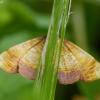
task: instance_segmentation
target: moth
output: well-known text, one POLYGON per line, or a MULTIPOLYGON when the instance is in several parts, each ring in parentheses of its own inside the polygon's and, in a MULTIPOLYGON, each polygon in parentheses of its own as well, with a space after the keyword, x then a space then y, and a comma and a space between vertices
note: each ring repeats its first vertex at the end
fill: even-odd
MULTIPOLYGON (((66 39, 65 39, 62 47, 62 51, 61 55, 59 68, 58 73, 58 79, 61 84, 71 84, 79 80, 85 81, 86 82, 90 82, 100 78, 100 63, 97 61, 90 55, 76 45, 70 41, 66 39)), ((26 78, 31 79, 29 80, 34 80, 35 78, 36 72, 38 65, 40 56, 44 46, 46 39, 46 37, 42 36, 44 37, 38 37, 27 41, 15 46, 10 48, 2 53, 0 56, 0 67, 6 71, 7 72, 12 74, 19 73, 26 78)))

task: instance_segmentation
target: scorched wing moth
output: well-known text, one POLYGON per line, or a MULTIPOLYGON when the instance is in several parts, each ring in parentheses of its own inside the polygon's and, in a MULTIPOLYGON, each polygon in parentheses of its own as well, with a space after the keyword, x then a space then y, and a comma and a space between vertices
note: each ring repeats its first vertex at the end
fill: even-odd
MULTIPOLYGON (((61 55, 59 68, 58 75, 58 79, 61 84, 71 84, 79 80, 85 81, 86 82, 90 82, 92 81, 100 78, 100 63, 93 58, 93 57, 77 46, 73 43, 68 40, 65 39, 63 44, 62 51, 61 55)), ((34 80, 35 78, 36 71, 38 66, 40 56, 43 49, 46 38, 47 37, 38 37, 20 44, 10 48, 2 53, 0 56, 0 67, 9 73, 19 73, 23 76, 29 79, 34 80)))

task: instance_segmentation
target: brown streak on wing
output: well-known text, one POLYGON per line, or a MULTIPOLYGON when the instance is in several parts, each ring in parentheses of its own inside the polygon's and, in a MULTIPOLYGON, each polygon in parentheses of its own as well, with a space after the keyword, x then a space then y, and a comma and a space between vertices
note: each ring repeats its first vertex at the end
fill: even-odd
POLYGON ((29 80, 34 80, 36 75, 36 69, 31 67, 26 64, 22 62, 20 62, 19 73, 26 78, 31 79, 29 80))
POLYGON ((80 71, 79 70, 71 71, 64 71, 60 70, 58 73, 58 79, 61 84, 73 84, 73 83, 78 81, 80 77, 80 71))

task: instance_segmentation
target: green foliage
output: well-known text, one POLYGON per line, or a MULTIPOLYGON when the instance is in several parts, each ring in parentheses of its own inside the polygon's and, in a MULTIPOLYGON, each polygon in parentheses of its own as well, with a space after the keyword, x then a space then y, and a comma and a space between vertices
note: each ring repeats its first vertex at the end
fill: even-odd
MULTIPOLYGON (((2 4, 0 2, 0 53, 1 53, 5 50, 14 45, 38 36, 46 35, 49 26, 51 13, 52 5, 52 1, 50 0, 46 1, 40 0, 32 0, 34 1, 28 0, 1 0, 4 1, 2 4)), ((78 0, 73 0, 72 7, 71 11, 75 13, 71 14, 67 28, 66 37, 67 38, 77 44, 82 48, 89 52, 92 55, 98 60, 100 61, 100 15, 99 8, 100 10, 100 5, 99 1, 95 0, 82 0, 84 1, 78 0), (82 23, 81 24, 79 18, 81 18, 82 23), (81 26, 81 31, 80 29, 81 26)), ((6 73, 6 72, 1 69, 0 70, 0 100, 33 100, 33 82, 35 81, 31 81, 24 78, 18 74, 14 75, 6 73)), ((82 82, 80 81, 74 84, 65 86, 58 83, 57 86, 56 95, 55 100, 78 100, 74 98, 76 94, 80 96, 85 97, 89 100, 100 100, 95 98, 99 95, 100 95, 100 90, 99 83, 100 85, 100 80, 97 80, 97 81, 89 83, 82 82)))

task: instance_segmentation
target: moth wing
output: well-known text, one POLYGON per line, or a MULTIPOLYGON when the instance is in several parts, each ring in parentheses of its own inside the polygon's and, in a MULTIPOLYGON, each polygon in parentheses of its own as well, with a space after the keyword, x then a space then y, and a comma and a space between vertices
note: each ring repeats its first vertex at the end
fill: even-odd
POLYGON ((25 52, 26 54, 28 50, 34 46, 44 38, 45 37, 37 37, 39 38, 35 38, 31 40, 27 41, 15 46, 10 48, 2 53, 0 56, 0 67, 6 71, 10 73, 17 73, 18 71, 18 64, 20 60, 25 54, 25 52))
POLYGON ((44 38, 43 40, 29 50, 23 57, 20 61, 19 64, 19 70, 18 70, 21 75, 27 78, 32 80, 35 79, 36 72, 39 62, 40 56, 44 46, 45 40, 44 38))
POLYGON ((67 48, 66 48, 65 44, 63 44, 62 51, 61 55, 59 68, 58 73, 58 79, 61 84, 71 84, 79 80, 80 78, 80 66, 77 60, 70 50, 67 48))
POLYGON ((92 81, 100 78, 100 63, 99 62, 94 59, 96 58, 94 58, 83 50, 73 43, 67 40, 64 41, 64 42, 67 49, 71 50, 70 51, 73 55, 80 66, 79 70, 80 68, 80 80, 82 80, 86 82, 91 82, 92 81))

